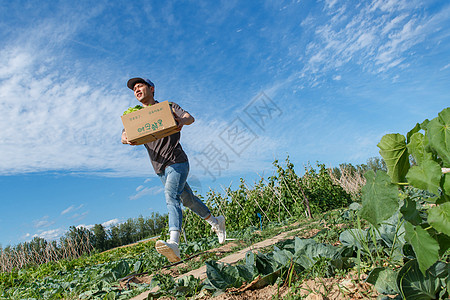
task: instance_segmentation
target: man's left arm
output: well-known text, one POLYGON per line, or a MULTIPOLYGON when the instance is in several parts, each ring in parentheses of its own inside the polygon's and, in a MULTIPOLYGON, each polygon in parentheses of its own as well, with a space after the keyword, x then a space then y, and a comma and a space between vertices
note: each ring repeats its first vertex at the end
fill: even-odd
POLYGON ((181 117, 175 115, 175 119, 178 125, 178 130, 182 131, 181 130, 184 125, 188 125, 192 124, 195 120, 193 116, 191 116, 188 112, 184 112, 181 117))
POLYGON ((193 116, 191 116, 188 112, 183 109, 177 104, 173 102, 171 102, 171 106, 173 114, 178 126, 178 130, 181 130, 184 125, 188 125, 192 124, 195 120, 193 116))

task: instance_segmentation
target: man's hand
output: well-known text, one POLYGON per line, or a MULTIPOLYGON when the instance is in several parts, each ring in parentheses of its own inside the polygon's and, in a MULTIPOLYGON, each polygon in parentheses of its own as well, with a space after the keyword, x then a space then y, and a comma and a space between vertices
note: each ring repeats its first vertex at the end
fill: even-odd
POLYGON ((133 142, 129 142, 127 138, 126 132, 124 131, 123 130, 121 140, 123 144, 135 145, 137 144, 133 142))
POLYGON ((174 118, 178 126, 178 131, 182 131, 181 130, 184 125, 188 125, 192 124, 195 120, 189 113, 184 113, 182 117, 181 118, 179 117, 175 114, 173 114, 174 116, 174 118))
POLYGON ((180 131, 181 131, 182 127, 184 126, 183 119, 176 116, 174 116, 175 121, 177 125, 177 130, 180 131))

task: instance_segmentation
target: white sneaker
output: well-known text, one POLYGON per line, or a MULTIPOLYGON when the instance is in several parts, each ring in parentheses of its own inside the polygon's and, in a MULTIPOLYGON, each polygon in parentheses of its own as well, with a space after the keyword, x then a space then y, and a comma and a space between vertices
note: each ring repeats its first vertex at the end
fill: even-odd
POLYGON ((212 230, 217 234, 218 238, 220 244, 223 244, 225 242, 226 238, 226 232, 225 219, 223 216, 220 216, 216 217, 218 224, 212 226, 212 230))
POLYGON ((158 253, 159 253, 166 257, 169 261, 169 262, 173 263, 177 262, 181 260, 180 253, 180 251, 177 243, 170 241, 165 242, 167 241, 158 240, 156 243, 155 247, 158 253))

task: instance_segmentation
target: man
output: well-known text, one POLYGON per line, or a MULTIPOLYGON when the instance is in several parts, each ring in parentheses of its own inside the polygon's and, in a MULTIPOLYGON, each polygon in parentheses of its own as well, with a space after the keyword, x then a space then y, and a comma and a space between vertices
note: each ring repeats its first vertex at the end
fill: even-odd
MULTIPOLYGON (((178 125, 178 132, 167 137, 145 144, 147 150, 153 167, 156 173, 164 185, 164 189, 169 218, 169 227, 170 239, 166 241, 158 240, 156 243, 156 250, 161 254, 167 257, 170 262, 176 262, 181 260, 180 256, 179 245, 182 217, 181 203, 190 209, 211 225, 218 237, 219 243, 223 244, 226 238, 225 219, 223 216, 214 217, 204 203, 197 197, 193 193, 186 181, 189 171, 189 165, 188 158, 182 148, 180 142, 180 132, 183 126, 192 124, 195 120, 188 112, 184 110, 176 103, 171 103, 172 110, 176 121, 178 125)), ((155 86, 149 79, 139 78, 132 78, 127 83, 128 88, 134 91, 135 98, 145 107, 158 103, 154 98, 155 86)), ((133 145, 133 143, 128 142, 126 132, 122 131, 122 143, 133 145)))

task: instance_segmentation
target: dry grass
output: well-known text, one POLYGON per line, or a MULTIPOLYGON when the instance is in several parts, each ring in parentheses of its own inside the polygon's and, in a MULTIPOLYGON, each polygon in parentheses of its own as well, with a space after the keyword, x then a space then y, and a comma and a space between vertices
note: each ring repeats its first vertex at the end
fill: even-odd
POLYGON ((84 238, 75 240, 70 239, 66 239, 64 243, 59 246, 55 243, 48 243, 43 247, 36 248, 21 244, 13 248, 6 250, 0 250, 0 272, 9 272, 23 268, 27 266, 35 265, 39 265, 53 261, 57 261, 63 259, 72 259, 80 257, 82 254, 89 253, 93 250, 92 244, 89 240, 88 235, 84 238))
POLYGON ((354 201, 359 199, 361 194, 361 188, 366 184, 366 180, 364 176, 360 172, 356 172, 342 166, 339 168, 340 172, 340 177, 338 178, 333 174, 332 169, 328 169, 328 172, 334 184, 340 185, 347 193, 349 193, 354 201))

